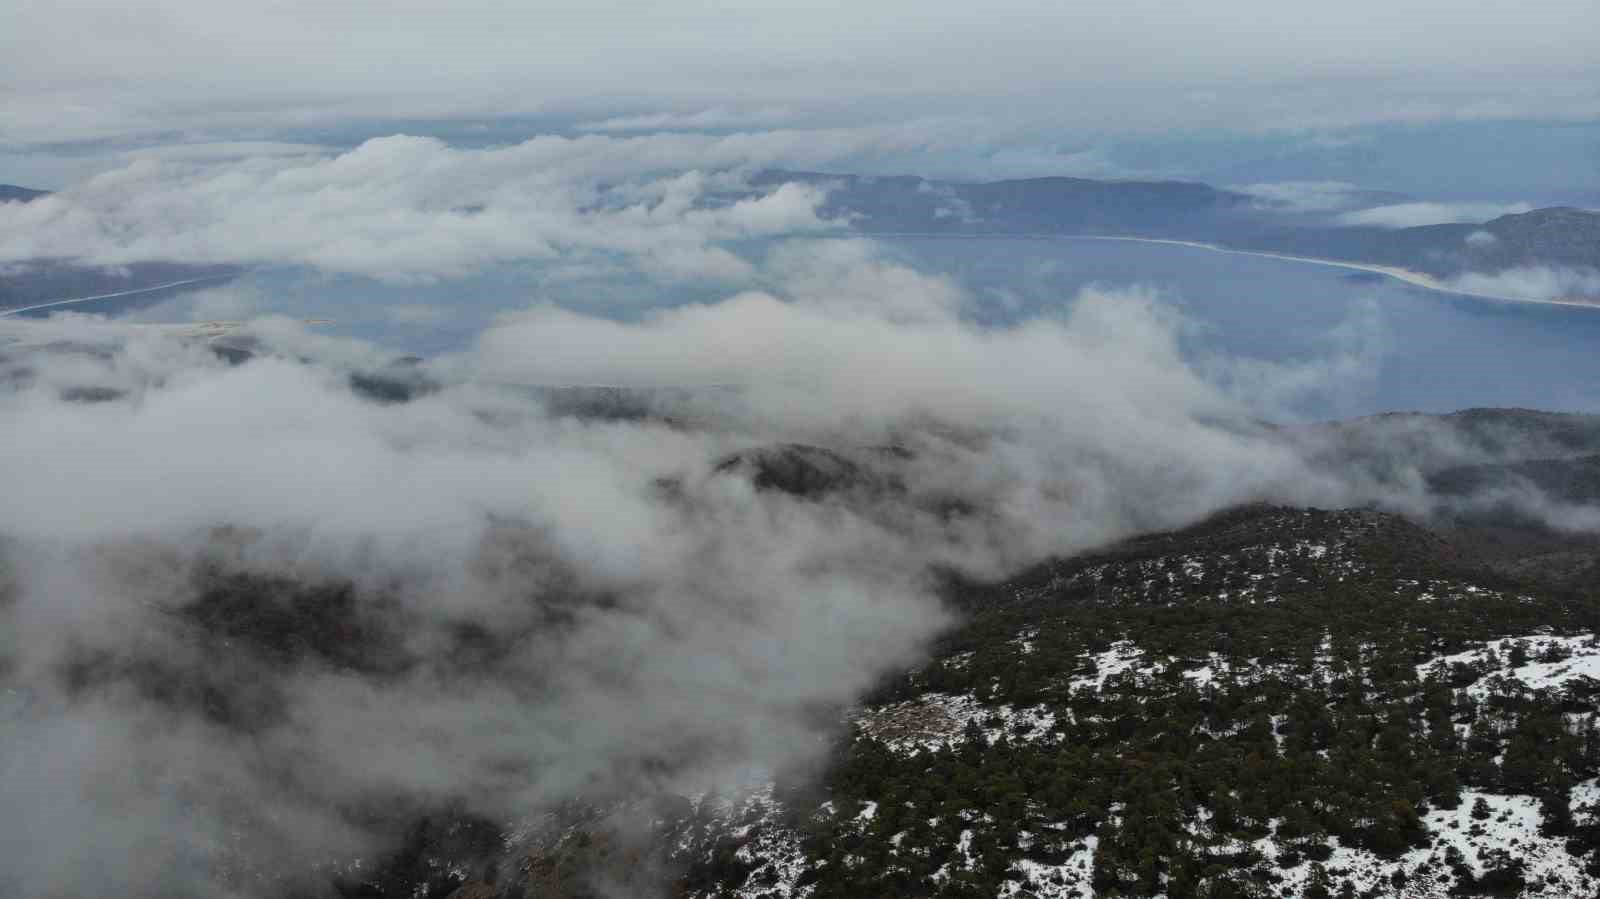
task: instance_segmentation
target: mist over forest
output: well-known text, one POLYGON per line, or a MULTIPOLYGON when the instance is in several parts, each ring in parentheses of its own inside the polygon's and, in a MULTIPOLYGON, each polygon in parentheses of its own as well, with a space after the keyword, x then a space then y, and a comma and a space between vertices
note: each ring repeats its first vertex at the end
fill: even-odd
POLYGON ((26 4, 0 14, 0 750, 0 897, 660 899, 1578 897, 1600 890, 1600 284, 1600 17, 1582 0, 1439 11, 1361 1, 1316 10, 1237 0, 1204 9, 871 2, 828 12, 735 4, 241 4, 26 4))

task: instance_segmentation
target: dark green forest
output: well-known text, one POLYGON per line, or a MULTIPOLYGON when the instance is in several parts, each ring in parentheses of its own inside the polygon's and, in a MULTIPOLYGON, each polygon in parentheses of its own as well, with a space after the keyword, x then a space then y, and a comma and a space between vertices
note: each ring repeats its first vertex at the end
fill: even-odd
POLYGON ((1600 774, 1599 682, 1577 675, 1555 689, 1527 689, 1501 673, 1535 662, 1562 663, 1576 641, 1520 641, 1454 665, 1417 666, 1506 636, 1593 634, 1600 622, 1600 593, 1499 575, 1462 558, 1444 538, 1398 519, 1371 513, 1253 509, 1221 517, 1184 533, 1138 541, 1102 556, 1048 564, 1000 585, 955 585, 951 597, 966 615, 927 665, 886 683, 837 746, 821 786, 780 786, 777 826, 793 828, 805 856, 795 884, 776 883, 774 866, 729 836, 695 865, 687 884, 704 894, 781 895, 791 886, 809 886, 814 897, 1058 895, 1205 897, 1444 895, 1456 896, 1589 895, 1600 867, 1600 826, 1571 801, 1574 786, 1600 774), (1461 809, 1467 793, 1536 798, 1540 836, 1556 840, 1574 864, 1559 884, 1538 880, 1515 846, 1496 844, 1490 807, 1481 799, 1464 813, 1490 845, 1474 860, 1427 825, 1429 812, 1461 809), (945 720, 946 739, 903 740, 906 709, 931 711, 949 696, 975 700, 967 720, 945 720), (1026 869, 1088 858, 1094 857, 1075 882, 1035 883, 1026 869), (1333 848, 1355 849, 1392 872, 1377 880, 1340 867, 1333 848), (1096 661, 1136 648, 1137 664, 1097 682, 1096 661))

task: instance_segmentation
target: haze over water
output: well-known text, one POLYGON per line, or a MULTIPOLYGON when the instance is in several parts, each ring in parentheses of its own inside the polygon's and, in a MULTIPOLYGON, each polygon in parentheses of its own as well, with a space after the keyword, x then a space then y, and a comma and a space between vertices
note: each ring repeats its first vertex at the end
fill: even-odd
MULTIPOLYGON (((1386 278, 1293 261, 1224 253, 1174 245, 1064 238, 877 238, 891 256, 923 272, 947 275, 972 297, 971 317, 995 326, 1064 308, 1084 286, 1145 288, 1186 319, 1185 350, 1198 357, 1241 358, 1287 366, 1286 374, 1258 373, 1265 387, 1286 392, 1279 411, 1296 418, 1329 418, 1400 410, 1447 411, 1470 406, 1517 406, 1579 411, 1600 411, 1600 309, 1490 301, 1427 290, 1386 278), (1315 390, 1299 395, 1285 383, 1289 372, 1322 367, 1315 390)), ((503 268, 473 277, 428 284, 386 284, 358 277, 320 275, 297 269, 261 269, 248 274, 226 289, 249 304, 238 310, 206 303, 204 294, 180 298, 137 313, 144 321, 228 317, 233 311, 334 320, 325 331, 375 341, 401 354, 433 355, 464 349, 497 314, 543 300, 628 320, 660 307, 723 299, 739 288, 702 285, 663 286, 641 276, 617 273, 583 277, 539 266, 503 268)), ((761 242, 740 247, 741 256, 758 259, 772 244, 761 242)))

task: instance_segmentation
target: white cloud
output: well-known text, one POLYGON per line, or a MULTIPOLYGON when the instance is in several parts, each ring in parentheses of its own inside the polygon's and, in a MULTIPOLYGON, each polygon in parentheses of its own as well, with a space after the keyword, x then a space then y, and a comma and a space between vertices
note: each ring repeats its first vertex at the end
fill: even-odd
MULTIPOLYGON (((867 241, 829 240, 785 243, 759 263, 762 289, 620 322, 539 306, 506 315, 459 357, 393 367, 382 350, 268 319, 249 328, 257 359, 230 367, 197 340, 74 317, 46 323, 48 342, 0 347, 0 660, 9 696, 27 695, 25 708, 0 704, 11 741, 0 746, 0 866, 20 893, 220 894, 219 872, 296 870, 382 849, 349 807, 439 804, 521 821, 585 791, 700 790, 816 757, 819 711, 850 702, 887 672, 914 661, 948 619, 927 571, 950 566, 983 576, 1250 500, 1427 507, 1414 485, 1345 480, 1312 463, 1322 431, 1295 440, 1259 424, 1260 397, 1344 379, 1372 345, 1374 323, 1358 315, 1332 340, 1332 357, 1292 369, 1191 362, 1183 351, 1184 320, 1144 293, 1085 292, 1065 313, 987 329, 969 321, 970 300, 956 284, 893 264, 867 241), (256 631, 212 633, 194 611, 215 572, 354 585, 336 662, 318 661, 315 632, 258 655, 256 631), (727 452, 788 442, 817 443, 893 472, 897 488, 799 500, 714 471, 727 452), (553 385, 638 384, 651 417, 578 419, 553 415, 553 385), (356 375, 426 378, 435 388, 407 403, 373 403, 351 389, 356 375), (944 514, 954 498, 976 512, 944 514)), ((1442 440, 1412 433, 1397 468, 1442 440)), ((267 877, 226 883, 234 891, 282 892, 267 877)))
POLYGON ((1328 212, 1347 209, 1360 203, 1361 190, 1357 185, 1335 181, 1296 181, 1251 184, 1235 186, 1231 189, 1256 197, 1261 206, 1297 212, 1328 212))
POLYGON ((787 124, 796 118, 795 111, 779 108, 745 110, 723 107, 714 107, 691 113, 666 112, 614 117, 602 120, 579 123, 576 128, 581 131, 618 133, 623 132, 684 131, 765 128, 787 124))
POLYGON ((912 662, 947 618, 924 574, 931 563, 996 574, 1049 549, 1083 546, 1153 521, 1177 522, 1276 485, 1317 492, 1291 451, 1238 424, 1233 405, 1181 363, 1168 315, 1140 296, 1087 295, 1070 317, 989 333, 962 321, 957 288, 878 259, 865 243, 786 246, 763 267, 775 293, 750 293, 625 324, 538 308, 504 318, 469 355, 418 368, 441 388, 410 403, 381 406, 351 392, 351 371, 384 371, 378 349, 309 334, 284 321, 255 324, 262 358, 229 368, 198 342, 78 320, 51 322, 55 351, 0 347, 0 486, 6 603, 0 605, 0 652, 8 682, 33 697, 25 716, 5 721, 21 753, 0 766, 0 797, 13 813, 0 826, 0 864, 19 891, 218 893, 215 871, 295 869, 375 848, 341 811, 358 802, 449 801, 489 816, 528 818, 583 790, 708 789, 751 767, 771 770, 819 751, 814 711, 850 701, 893 667, 912 662), (217 567, 229 572, 353 581, 356 621, 417 666, 388 673, 255 656, 245 633, 220 646, 183 621, 217 567), (873 460, 866 448, 891 441, 918 454, 898 464, 908 493, 804 503, 712 471, 729 450, 812 439, 873 460), (529 383, 720 384, 687 397, 657 420, 606 422, 549 418, 529 383), (140 690, 142 670, 213 689, 211 706, 140 690), (493 640, 497 652, 463 671, 452 641, 469 625, 493 640), (101 659, 104 678, 76 688, 57 673, 79 658, 101 659), (955 495, 985 512, 952 520, 917 499, 955 495), (62 399, 89 386, 108 392, 103 403, 62 399), (229 719, 207 713, 225 695, 229 719))
POLYGON ((153 258, 190 262, 287 263, 389 279, 448 277, 506 261, 557 258, 569 253, 604 251, 632 260, 639 268, 678 279, 737 281, 750 277, 750 269, 714 242, 828 228, 816 213, 824 194, 814 186, 787 184, 731 202, 706 202, 716 193, 742 187, 740 171, 775 163, 814 160, 877 145, 900 146, 927 140, 925 132, 887 130, 767 133, 714 137, 697 136, 538 138, 513 146, 478 150, 453 148, 435 139, 398 136, 376 139, 339 155, 276 154, 239 159, 189 155, 144 157, 32 204, 0 207, 0 261, 66 256, 106 265, 153 258))
POLYGON ((150 158, 162 160, 224 161, 263 157, 286 156, 290 157, 327 156, 336 153, 336 148, 318 144, 266 141, 215 141, 209 142, 166 144, 123 151, 120 156, 130 160, 150 158))
POLYGON ((990 178, 1021 178, 1055 176, 1111 178, 1116 177, 1132 177, 1136 174, 1112 161, 1104 147, 1092 147, 1076 150, 1066 150, 1056 147, 1001 147, 985 153, 981 161, 975 164, 990 178))
POLYGON ((1178 7, 1141 0, 1114 9, 1011 0, 984 5, 883 0, 826 10, 761 3, 656 5, 632 0, 600 7, 568 2, 510 5, 482 0, 387 5, 361 0, 290 6, 180 0, 153 8, 67 1, 29 6, 27 28, 0 33, 0 133, 15 144, 161 133, 239 133, 377 117, 478 119, 502 115, 555 114, 616 128, 653 127, 652 108, 666 110, 661 127, 703 115, 705 126, 790 108, 857 122, 926 114, 988 114, 1000 105, 1076 129, 1115 130, 1166 127, 1339 127, 1353 122, 1594 116, 1600 107, 1591 42, 1600 15, 1588 0, 1539 0, 1512 8, 1479 5, 1468 14, 1430 4, 1401 8, 1371 0, 1311 7, 1242 0, 1178 7), (614 114, 623 97, 630 115, 614 114))
POLYGON ((1474 223, 1483 222, 1503 215, 1530 211, 1534 207, 1527 203, 1500 204, 1492 203, 1456 203, 1412 202, 1375 207, 1348 212, 1339 216, 1338 221, 1345 225, 1372 226, 1395 229, 1447 223, 1474 223))
POLYGON ((1538 301, 1566 301, 1600 303, 1600 272, 1593 269, 1544 266, 1521 266, 1492 273, 1466 273, 1450 280, 1450 287, 1465 292, 1538 301))

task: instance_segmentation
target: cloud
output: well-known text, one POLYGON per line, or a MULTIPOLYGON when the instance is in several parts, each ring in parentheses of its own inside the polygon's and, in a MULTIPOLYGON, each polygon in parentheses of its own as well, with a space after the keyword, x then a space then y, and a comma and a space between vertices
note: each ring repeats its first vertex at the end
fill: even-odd
POLYGON ((1553 70, 1537 75, 1536 51, 1528 49, 1516 54, 1525 67, 1521 76, 1500 80, 1485 94, 1481 69, 1459 62, 1428 71, 1399 62, 1380 69, 1369 66, 1350 70, 1341 83, 1311 79, 1261 98, 1258 111, 1248 118, 1260 124, 1261 130, 1273 132, 1341 131, 1356 127, 1382 125, 1411 126, 1441 123, 1507 121, 1591 122, 1600 116, 1600 93, 1587 83, 1565 80, 1553 70), (1367 102, 1377 89, 1386 92, 1381 102, 1367 102))
POLYGON ((1101 178, 1133 177, 1137 174, 1112 160, 1105 147, 1092 147, 1068 151, 1056 146, 1013 146, 994 149, 983 154, 982 159, 973 165, 988 177, 1001 179, 1058 176, 1095 177, 1101 178))
POLYGON ((935 565, 995 575, 1029 559, 1194 515, 1277 488, 1319 496, 1294 454, 1242 423, 1238 408, 1183 363, 1171 315, 1141 296, 1086 295, 1068 316, 988 332, 962 320, 967 298, 952 284, 896 266, 859 241, 785 245, 760 264, 768 289, 620 323, 539 306, 503 319, 467 354, 396 372, 377 348, 310 334, 287 322, 258 321, 247 337, 258 358, 230 367, 201 344, 158 331, 65 318, 35 348, 0 347, 0 419, 11 437, 0 448, 4 666, 10 741, 0 789, 14 813, 0 829, 0 859, 18 890, 197 894, 279 892, 272 875, 380 850, 389 834, 358 811, 448 803, 509 823, 572 798, 726 785, 733 773, 810 761, 819 746, 818 710, 848 703, 893 667, 912 662, 947 618, 927 572, 935 565), (762 491, 714 468, 729 451, 798 441, 827 444, 867 467, 895 465, 896 493, 846 492, 820 503, 762 491), (578 419, 549 414, 550 385, 671 386, 657 417, 578 419), (248 603, 287 603, 289 585, 350 584, 296 614, 333 616, 334 643, 305 628, 282 644, 248 603), (410 403, 376 403, 351 389, 352 376, 400 377, 413 371, 436 386, 410 403), (954 496, 979 511, 955 518, 939 511, 954 496), (912 455, 874 452, 889 442, 912 455))
POLYGON ((125 150, 119 155, 130 160, 151 158, 160 160, 223 161, 275 156, 298 157, 334 155, 338 149, 327 145, 258 140, 254 141, 222 141, 168 144, 125 150))
POLYGON ((1359 204, 1362 191, 1357 185, 1336 181, 1292 181, 1238 185, 1232 189, 1257 198, 1259 204, 1267 208, 1284 209, 1295 212, 1330 212, 1346 209, 1359 204))
POLYGON ((375 139, 339 155, 278 154, 222 159, 189 155, 144 157, 32 204, 0 207, 0 260, 68 257, 103 265, 147 259, 252 264, 292 264, 395 280, 457 276, 500 263, 595 253, 610 253, 676 279, 741 280, 750 271, 714 242, 830 228, 816 213, 824 195, 817 187, 785 183, 760 194, 744 186, 740 172, 775 163, 821 159, 866 147, 924 141, 920 135, 882 131, 697 136, 537 138, 513 146, 478 150, 454 148, 434 139, 398 136, 375 139))
POLYGON ((1356 122, 1481 118, 1594 117, 1598 102, 1589 36, 1600 23, 1587 0, 1551 0, 1446 17, 1429 8, 1398 9, 1369 0, 1300 10, 1249 0, 1178 9, 1143 1, 1115 12, 1009 0, 985 6, 884 0, 829 12, 752 3, 661 8, 635 0, 596 9, 571 4, 512 7, 484 0, 419 2, 398 9, 364 0, 341 0, 313 10, 179 0, 152 14, 133 8, 109 17, 100 5, 74 0, 30 9, 30 28, 0 35, 0 132, 11 142, 32 143, 171 133, 210 135, 318 126, 360 118, 477 120, 504 115, 548 116, 583 122, 705 115, 708 120, 799 107, 837 122, 992 112, 1000 103, 1079 131, 1180 127, 1336 127, 1356 122))
POLYGON ((1536 301, 1569 301, 1593 303, 1600 302, 1600 272, 1593 269, 1546 266, 1520 266, 1491 273, 1468 272, 1451 279, 1449 283, 1452 288, 1463 292, 1536 301))
POLYGON ((1345 225, 1372 226, 1395 229, 1447 223, 1478 223, 1509 214, 1528 212, 1533 208, 1531 204, 1460 203, 1412 202, 1368 208, 1344 213, 1336 220, 1345 225))
POLYGON ((1366 407, 1360 400, 1372 394, 1385 356, 1393 350, 1394 342, 1379 305, 1370 298, 1353 304, 1342 321, 1321 338, 1323 354, 1296 362, 1278 362, 1230 356, 1207 356, 1197 362, 1209 380, 1259 413, 1274 420, 1294 420, 1294 411, 1314 404, 1340 415, 1351 415, 1366 407))
POLYGON ((617 133, 622 132, 727 130, 770 127, 787 124, 797 116, 792 110, 778 108, 751 110, 741 110, 724 107, 714 107, 691 113, 666 112, 614 117, 602 120, 578 123, 575 127, 580 131, 617 133))
POLYGON ((258 288, 235 282, 183 294, 150 307, 119 317, 119 320, 138 323, 158 323, 178 321, 244 321, 262 316, 270 305, 271 298, 258 288))
MULTIPOLYGON (((746 485, 709 479, 709 464, 745 437, 681 433, 664 424, 586 425, 547 419, 528 395, 469 384, 405 407, 378 407, 351 394, 338 365, 269 357, 228 369, 199 347, 137 333, 105 356, 38 358, 27 389, 0 399, 0 416, 30 435, 16 452, 59 449, 108 428, 124 431, 121 462, 109 469, 111 446, 64 452, 3 515, 8 593, 4 647, 8 695, 29 697, 24 709, 5 708, 9 741, 0 792, 15 813, 0 830, 0 853, 16 889, 189 894, 277 892, 276 884, 229 881, 230 870, 306 872, 313 861, 374 849, 354 813, 363 802, 462 801, 503 821, 534 814, 582 788, 691 787, 727 766, 782 763, 810 752, 809 707, 846 701, 888 665, 910 661, 944 615, 920 578, 908 536, 839 507, 813 507, 752 495, 746 485), (361 642, 347 643, 348 667, 273 653, 242 632, 193 640, 210 570, 240 577, 355 580, 360 598, 349 628, 380 635, 402 668, 368 667, 361 642), (485 632, 498 661, 460 668, 449 651, 462 627, 485 632), (224 711, 147 691, 163 676, 215 690, 224 711), (94 404, 58 401, 61 391, 92 382, 127 397, 94 404), (669 503, 651 481, 688 477, 686 498, 669 503), (42 482, 78 465, 85 477, 68 490, 42 482), (98 673, 76 686, 57 673, 81 661, 98 673), (79 518, 61 513, 79 499, 94 504, 79 518)), ((288 353, 360 360, 362 348, 326 346, 289 334, 288 353)))
POLYGON ((0 347, 0 673, 7 742, 0 746, 0 864, 19 893, 271 895, 292 878, 383 852, 417 814, 442 807, 521 825, 567 800, 712 789, 815 761, 839 708, 921 653, 948 619, 932 570, 998 577, 1027 563, 1254 500, 1427 509, 1409 444, 1383 477, 1349 476, 1316 460, 1336 440, 1261 426, 1258 416, 1280 398, 1261 384, 1341 379, 1381 333, 1360 311, 1330 342, 1331 358, 1271 373, 1238 361, 1191 359, 1182 316, 1147 293, 1087 291, 1063 312, 990 329, 971 322, 972 300, 953 282, 902 267, 865 240, 786 241, 753 263, 761 289, 618 321, 540 305, 505 315, 459 356, 397 364, 378 348, 267 319, 228 339, 254 358, 231 366, 201 340, 70 316, 39 325, 49 338, 0 347), (720 463, 732 453, 797 444, 827 447, 847 475, 818 497, 763 490, 720 463))

